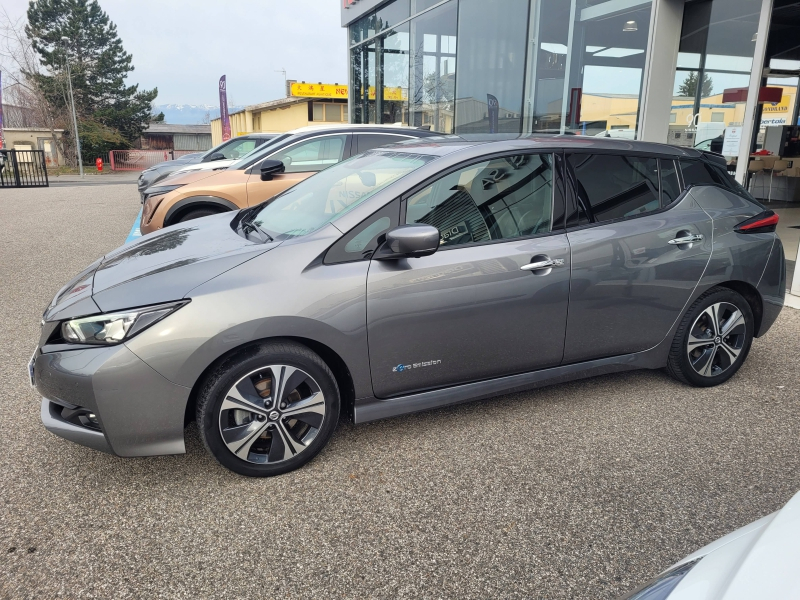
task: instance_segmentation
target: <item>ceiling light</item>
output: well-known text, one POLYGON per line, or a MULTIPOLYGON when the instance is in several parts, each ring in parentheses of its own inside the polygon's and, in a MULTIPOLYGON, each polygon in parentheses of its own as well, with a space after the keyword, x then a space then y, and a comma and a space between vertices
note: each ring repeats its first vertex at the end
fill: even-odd
POLYGON ((631 32, 638 31, 638 26, 636 21, 634 20, 630 20, 625 23, 625 24, 623 28, 623 32, 631 32))

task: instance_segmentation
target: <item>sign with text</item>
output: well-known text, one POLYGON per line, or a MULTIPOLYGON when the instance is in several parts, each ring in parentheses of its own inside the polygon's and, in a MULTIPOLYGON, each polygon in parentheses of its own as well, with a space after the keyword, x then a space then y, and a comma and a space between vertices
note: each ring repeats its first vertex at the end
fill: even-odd
POLYGON ((291 83, 291 96, 296 97, 334 98, 348 99, 348 85, 343 85, 327 84, 291 83))
MULTIPOLYGON (((347 85, 329 84, 315 83, 317 84, 301 83, 291 83, 290 95, 294 97, 326 98, 333 99, 348 99, 349 89, 347 85)), ((406 97, 403 88, 397 87, 385 87, 383 96, 384 100, 395 101, 403 101, 406 97)), ((370 100, 375 100, 376 96, 376 90, 374 86, 370 86, 368 92, 370 100)))
POLYGON ((726 127, 725 129, 722 150, 722 154, 726 156, 738 156, 739 152, 740 143, 742 135, 742 127, 726 127))

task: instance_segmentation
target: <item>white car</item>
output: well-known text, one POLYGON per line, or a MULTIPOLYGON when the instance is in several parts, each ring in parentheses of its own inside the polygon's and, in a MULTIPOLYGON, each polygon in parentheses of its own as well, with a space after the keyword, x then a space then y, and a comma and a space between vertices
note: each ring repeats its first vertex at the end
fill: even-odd
POLYGON ((688 556, 643 586, 618 600, 781 600, 800 599, 800 491, 782 509, 733 532, 721 538, 688 556))

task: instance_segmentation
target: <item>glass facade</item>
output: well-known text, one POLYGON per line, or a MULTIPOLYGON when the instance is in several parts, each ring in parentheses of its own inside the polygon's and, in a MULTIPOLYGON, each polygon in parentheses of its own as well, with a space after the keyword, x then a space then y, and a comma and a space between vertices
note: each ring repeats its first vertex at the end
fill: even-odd
POLYGON ((700 0, 685 5, 674 87, 668 143, 724 153, 730 161, 738 155, 738 140, 741 136, 748 90, 753 63, 761 0, 700 0), (729 144, 723 143, 727 134, 729 144))
POLYGON ((398 123, 427 127, 443 133, 494 133, 560 132, 630 138, 636 137, 651 14, 652 0, 503 0, 502 4, 478 0, 396 0, 353 22, 349 28, 352 96, 351 121, 355 123, 398 123))

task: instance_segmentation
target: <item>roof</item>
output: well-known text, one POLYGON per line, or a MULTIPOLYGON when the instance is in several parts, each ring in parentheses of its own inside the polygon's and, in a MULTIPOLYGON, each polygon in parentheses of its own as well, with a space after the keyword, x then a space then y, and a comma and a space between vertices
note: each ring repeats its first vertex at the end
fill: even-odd
POLYGON ((185 125, 161 123, 150 123, 144 134, 194 134, 196 135, 211 134, 211 129, 210 125, 204 125, 200 124, 196 125, 185 125))
POLYGON ((649 153, 677 157, 697 157, 702 154, 697 150, 658 143, 614 138, 574 135, 525 134, 521 135, 487 134, 473 135, 444 135, 415 139, 388 146, 393 152, 405 152, 441 156, 464 149, 485 145, 492 145, 487 151, 546 149, 562 148, 566 150, 593 150, 641 153, 649 153))
POLYGON ((311 99, 307 97, 286 97, 253 105, 249 105, 245 107, 229 113, 231 115, 240 113, 246 111, 261 111, 267 109, 281 108, 295 104, 304 103, 311 99))

